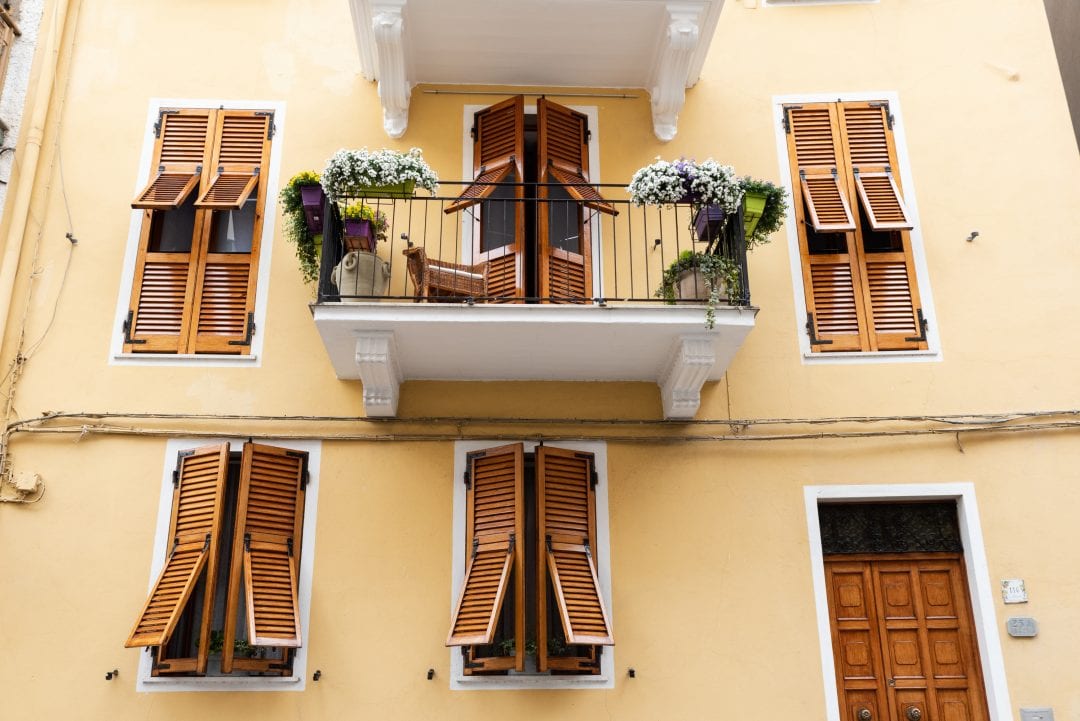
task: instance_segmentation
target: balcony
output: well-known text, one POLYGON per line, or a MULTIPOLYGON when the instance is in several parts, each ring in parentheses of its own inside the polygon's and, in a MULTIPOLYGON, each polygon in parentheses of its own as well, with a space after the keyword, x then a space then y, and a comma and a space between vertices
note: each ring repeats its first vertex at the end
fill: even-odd
POLYGON ((700 237, 693 223, 696 209, 688 204, 638 207, 629 201, 624 185, 475 183, 442 182, 436 197, 348 198, 326 203, 318 298, 311 310, 338 378, 363 380, 365 412, 372 416, 396 416, 400 384, 407 380, 504 380, 645 381, 659 384, 665 418, 691 418, 697 411, 702 383, 720 378, 754 325, 741 214, 700 237), (657 296, 665 270, 682 251, 725 257, 738 271, 740 289, 716 305, 710 328, 700 277, 689 279, 663 299, 657 296), (358 240, 343 229, 342 209, 362 204, 384 217, 384 241, 358 240), (496 185, 484 200, 461 200, 460 193, 481 185, 496 185), (365 248, 351 253, 345 245, 360 242, 365 248))

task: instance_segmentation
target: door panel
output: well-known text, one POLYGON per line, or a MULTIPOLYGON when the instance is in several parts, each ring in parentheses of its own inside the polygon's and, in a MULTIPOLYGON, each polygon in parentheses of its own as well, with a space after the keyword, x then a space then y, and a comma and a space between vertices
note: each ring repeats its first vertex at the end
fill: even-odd
POLYGON ((830 556, 825 563, 832 634, 842 721, 866 721, 866 710, 873 721, 988 721, 984 692, 962 562, 960 555, 940 553, 882 557, 866 556, 830 556))

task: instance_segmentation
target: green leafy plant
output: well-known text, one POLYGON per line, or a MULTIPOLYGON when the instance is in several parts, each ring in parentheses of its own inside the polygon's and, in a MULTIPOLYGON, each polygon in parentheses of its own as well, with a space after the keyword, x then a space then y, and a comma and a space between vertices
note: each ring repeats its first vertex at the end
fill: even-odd
POLYGON ((319 257, 321 249, 321 236, 315 236, 308 229, 303 208, 300 187, 306 185, 320 185, 320 175, 312 171, 302 171, 291 178, 278 194, 284 218, 284 235, 289 242, 295 245, 295 251, 305 283, 315 283, 319 275, 319 257))
POLYGON ((738 264, 734 260, 721 255, 697 253, 688 250, 682 252, 664 271, 660 287, 655 292, 655 296, 663 299, 670 303, 675 303, 677 299, 677 288, 680 277, 685 271, 700 270, 707 293, 706 302, 706 329, 712 329, 715 324, 715 307, 720 301, 722 291, 726 289, 728 298, 737 298, 740 292, 740 272, 738 264))
MULTIPOLYGON (((261 649, 251 645, 246 639, 236 638, 233 645, 234 656, 242 658, 252 658, 257 656, 261 649)), ((223 651, 224 643, 224 631, 211 631, 208 653, 212 655, 219 654, 223 651)))
POLYGON ((356 201, 347 204, 341 209, 342 220, 352 220, 369 221, 372 225, 376 240, 387 241, 388 220, 384 213, 360 202, 356 201))
POLYGON ((775 232, 783 225, 788 208, 787 193, 786 189, 769 181, 757 179, 746 176, 740 180, 743 193, 755 193, 764 195, 766 200, 762 215, 751 236, 746 239, 747 251, 769 242, 771 234, 775 232))

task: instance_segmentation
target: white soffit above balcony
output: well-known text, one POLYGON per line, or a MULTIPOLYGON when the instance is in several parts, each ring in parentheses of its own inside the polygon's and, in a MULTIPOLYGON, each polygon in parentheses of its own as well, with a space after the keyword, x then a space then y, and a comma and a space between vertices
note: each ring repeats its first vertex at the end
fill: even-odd
POLYGON ((660 387, 666 418, 692 418, 698 409, 703 382, 720 379, 753 327, 757 308, 717 307, 714 329, 706 330, 703 306, 575 306, 478 304, 473 306, 384 303, 325 303, 312 306, 315 322, 338 378, 363 380, 365 412, 369 415, 396 416, 399 387, 404 380, 459 380, 632 381, 656 382, 660 387))
POLYGON ((364 76, 378 82, 386 132, 399 138, 407 128, 410 91, 416 83, 599 88, 641 88, 650 93, 655 133, 664 142, 673 138, 687 88, 697 82, 725 0, 350 0, 364 76))

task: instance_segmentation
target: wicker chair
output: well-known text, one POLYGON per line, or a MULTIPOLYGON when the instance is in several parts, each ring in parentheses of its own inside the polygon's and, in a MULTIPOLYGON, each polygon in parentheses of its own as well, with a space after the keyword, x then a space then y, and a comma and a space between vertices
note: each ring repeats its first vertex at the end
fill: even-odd
POLYGON ((471 265, 455 263, 428 258, 423 247, 412 247, 402 250, 407 259, 407 270, 415 288, 416 299, 439 298, 475 298, 482 299, 488 295, 488 277, 489 267, 487 262, 471 265))

